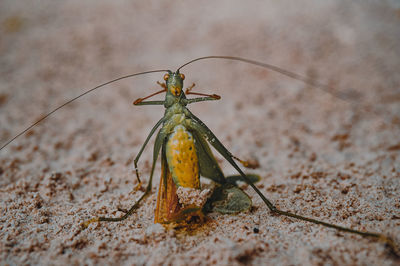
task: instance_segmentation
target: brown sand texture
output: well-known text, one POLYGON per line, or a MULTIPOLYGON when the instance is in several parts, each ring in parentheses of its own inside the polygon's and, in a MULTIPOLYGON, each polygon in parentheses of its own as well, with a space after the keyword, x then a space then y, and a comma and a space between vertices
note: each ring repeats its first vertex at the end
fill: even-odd
MULTIPOLYGON (((265 69, 238 62, 211 60, 198 62, 184 68, 186 86, 196 83, 194 91, 221 95, 221 100, 189 105, 190 110, 205 122, 227 148, 238 157, 259 162, 259 168, 245 171, 259 174, 262 180, 256 185, 278 208, 355 229, 380 232, 400 242, 400 7, 399 1, 310 1, 75 1, 24 1, 2 0, 0 6, 0 139, 4 143, 46 113, 88 89, 117 77, 145 70, 176 68, 191 59, 208 55, 229 55, 246 57, 276 65, 334 87, 329 93, 265 69)), ((150 130, 163 115, 163 106, 132 106, 133 101, 159 90, 156 81, 162 81, 163 73, 155 73, 114 83, 96 91, 65 107, 0 152, 0 265, 369 265, 399 265, 400 261, 390 255, 383 244, 373 240, 273 214, 251 188, 243 184, 239 185, 252 197, 253 206, 249 211, 235 215, 208 214, 205 222, 194 228, 168 230, 153 222, 160 172, 160 161, 156 167, 152 193, 132 216, 124 222, 92 224, 85 230, 80 229, 80 223, 96 216, 121 216, 120 208, 129 208, 144 192, 133 190, 137 183, 132 162, 150 130)), ((146 148, 139 162, 143 183, 147 186, 153 155, 154 137, 146 148)), ((235 170, 213 150, 225 174, 236 174, 235 170)))

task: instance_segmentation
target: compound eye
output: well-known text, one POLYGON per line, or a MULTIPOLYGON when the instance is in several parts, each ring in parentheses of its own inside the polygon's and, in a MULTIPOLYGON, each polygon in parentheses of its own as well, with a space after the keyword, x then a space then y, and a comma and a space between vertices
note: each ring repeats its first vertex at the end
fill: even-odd
POLYGON ((166 82, 169 78, 171 76, 169 74, 165 74, 163 78, 166 82))
POLYGON ((180 77, 183 81, 185 79, 185 75, 184 74, 180 74, 180 77))

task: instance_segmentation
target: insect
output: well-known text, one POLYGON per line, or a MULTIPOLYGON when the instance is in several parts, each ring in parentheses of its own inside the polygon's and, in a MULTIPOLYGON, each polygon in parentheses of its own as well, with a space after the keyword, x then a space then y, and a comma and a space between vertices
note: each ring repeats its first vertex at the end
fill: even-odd
POLYGON ((89 90, 61 105, 46 115, 2 146, 1 149, 61 108, 75 100, 99 88, 116 81, 130 77, 157 72, 165 72, 164 79, 165 83, 160 84, 161 90, 146 97, 137 99, 133 105, 163 105, 165 109, 165 114, 151 130, 134 161, 137 180, 141 184, 138 168, 138 162, 143 151, 151 138, 161 126, 157 134, 153 151, 153 161, 149 181, 144 193, 129 210, 122 210, 126 213, 120 217, 97 217, 82 223, 83 228, 94 222, 115 222, 127 219, 139 206, 151 191, 153 175, 157 158, 161 154, 161 167, 162 171, 155 214, 155 222, 164 224, 185 222, 202 217, 203 204, 222 213, 236 213, 249 209, 252 203, 248 195, 235 185, 236 177, 225 177, 220 168, 210 149, 209 144, 217 150, 237 171, 240 175, 240 179, 249 184, 273 213, 325 226, 346 232, 376 239, 386 244, 394 254, 399 253, 396 244, 391 238, 379 233, 356 230, 310 218, 276 208, 272 202, 264 196, 254 183, 258 180, 256 175, 246 175, 235 161, 247 166, 247 162, 241 160, 229 152, 208 127, 186 107, 190 104, 205 101, 213 101, 221 99, 219 95, 192 92, 194 84, 184 91, 183 84, 185 77, 180 71, 183 67, 200 60, 213 59, 219 59, 239 61, 269 69, 320 88, 327 89, 311 80, 278 67, 260 62, 238 57, 224 56, 206 56, 189 61, 175 71, 165 70, 154 70, 137 73, 112 80, 89 90), (210 197, 199 203, 195 199, 201 198, 200 181, 200 176, 206 177, 217 183, 217 188, 210 197), (160 101, 145 101, 150 97, 165 92, 165 99, 160 101), (200 97, 187 98, 186 95, 195 95, 200 97), (187 202, 182 195, 189 195, 187 202))

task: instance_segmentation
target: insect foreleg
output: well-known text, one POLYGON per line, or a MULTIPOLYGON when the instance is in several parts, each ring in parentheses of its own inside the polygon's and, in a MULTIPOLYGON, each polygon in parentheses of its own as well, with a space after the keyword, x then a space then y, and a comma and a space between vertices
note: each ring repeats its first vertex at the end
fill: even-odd
POLYGON ((193 128, 206 138, 211 145, 238 171, 243 178, 255 191, 261 198, 271 211, 278 214, 302 220, 332 228, 342 231, 360 235, 364 237, 373 237, 380 241, 384 242, 388 246, 394 254, 398 254, 398 249, 394 241, 390 238, 382 234, 372 232, 355 230, 353 229, 340 226, 333 224, 310 218, 295 214, 287 211, 283 211, 278 209, 273 205, 271 201, 266 198, 262 193, 251 181, 243 172, 233 159, 234 157, 223 145, 216 137, 210 129, 197 117, 190 113, 191 115, 193 128))

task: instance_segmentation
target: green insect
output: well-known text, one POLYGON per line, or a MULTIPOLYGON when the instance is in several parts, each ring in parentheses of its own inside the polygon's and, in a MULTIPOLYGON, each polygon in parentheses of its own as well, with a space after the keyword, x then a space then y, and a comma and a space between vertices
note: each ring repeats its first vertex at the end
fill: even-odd
POLYGON ((248 163, 239 159, 230 153, 209 128, 186 107, 190 104, 205 101, 211 101, 220 100, 220 95, 197 93, 191 91, 194 84, 184 91, 183 82, 185 77, 180 71, 183 67, 196 61, 208 59, 219 59, 239 61, 266 68, 323 89, 325 88, 309 79, 272 65, 237 57, 223 56, 208 56, 192 60, 179 67, 175 72, 168 70, 155 70, 137 73, 112 80, 87 91, 65 103, 46 115, 2 146, 0 150, 17 138, 45 119, 56 111, 75 100, 97 89, 113 82, 130 77, 157 72, 167 72, 164 76, 165 83, 158 83, 163 89, 144 98, 137 99, 133 105, 164 105, 165 109, 164 115, 151 130, 134 161, 137 179, 141 185, 138 168, 138 162, 143 151, 151 138, 160 126, 162 128, 157 132, 153 152, 153 161, 149 181, 145 192, 129 210, 122 210, 126 213, 120 217, 97 217, 82 223, 82 228, 87 228, 92 222, 117 222, 127 219, 139 206, 142 201, 150 194, 156 161, 161 153, 161 176, 154 222, 164 224, 185 224, 202 218, 204 210, 213 210, 222 213, 237 213, 250 209, 252 202, 248 195, 236 185, 236 181, 241 180, 249 184, 267 206, 271 212, 321 225, 342 231, 376 239, 386 244, 395 255, 399 253, 396 243, 390 238, 382 234, 372 232, 355 230, 277 209, 271 201, 267 199, 254 183, 258 180, 258 176, 245 174, 238 165, 236 160, 248 167, 248 163), (225 177, 210 149, 209 144, 217 150, 238 172, 239 176, 225 177), (202 193, 200 182, 200 176, 207 177, 217 184, 213 192, 202 193), (159 101, 146 101, 149 97, 165 92, 165 100, 159 101), (196 95, 201 97, 187 98, 186 95, 196 95))

